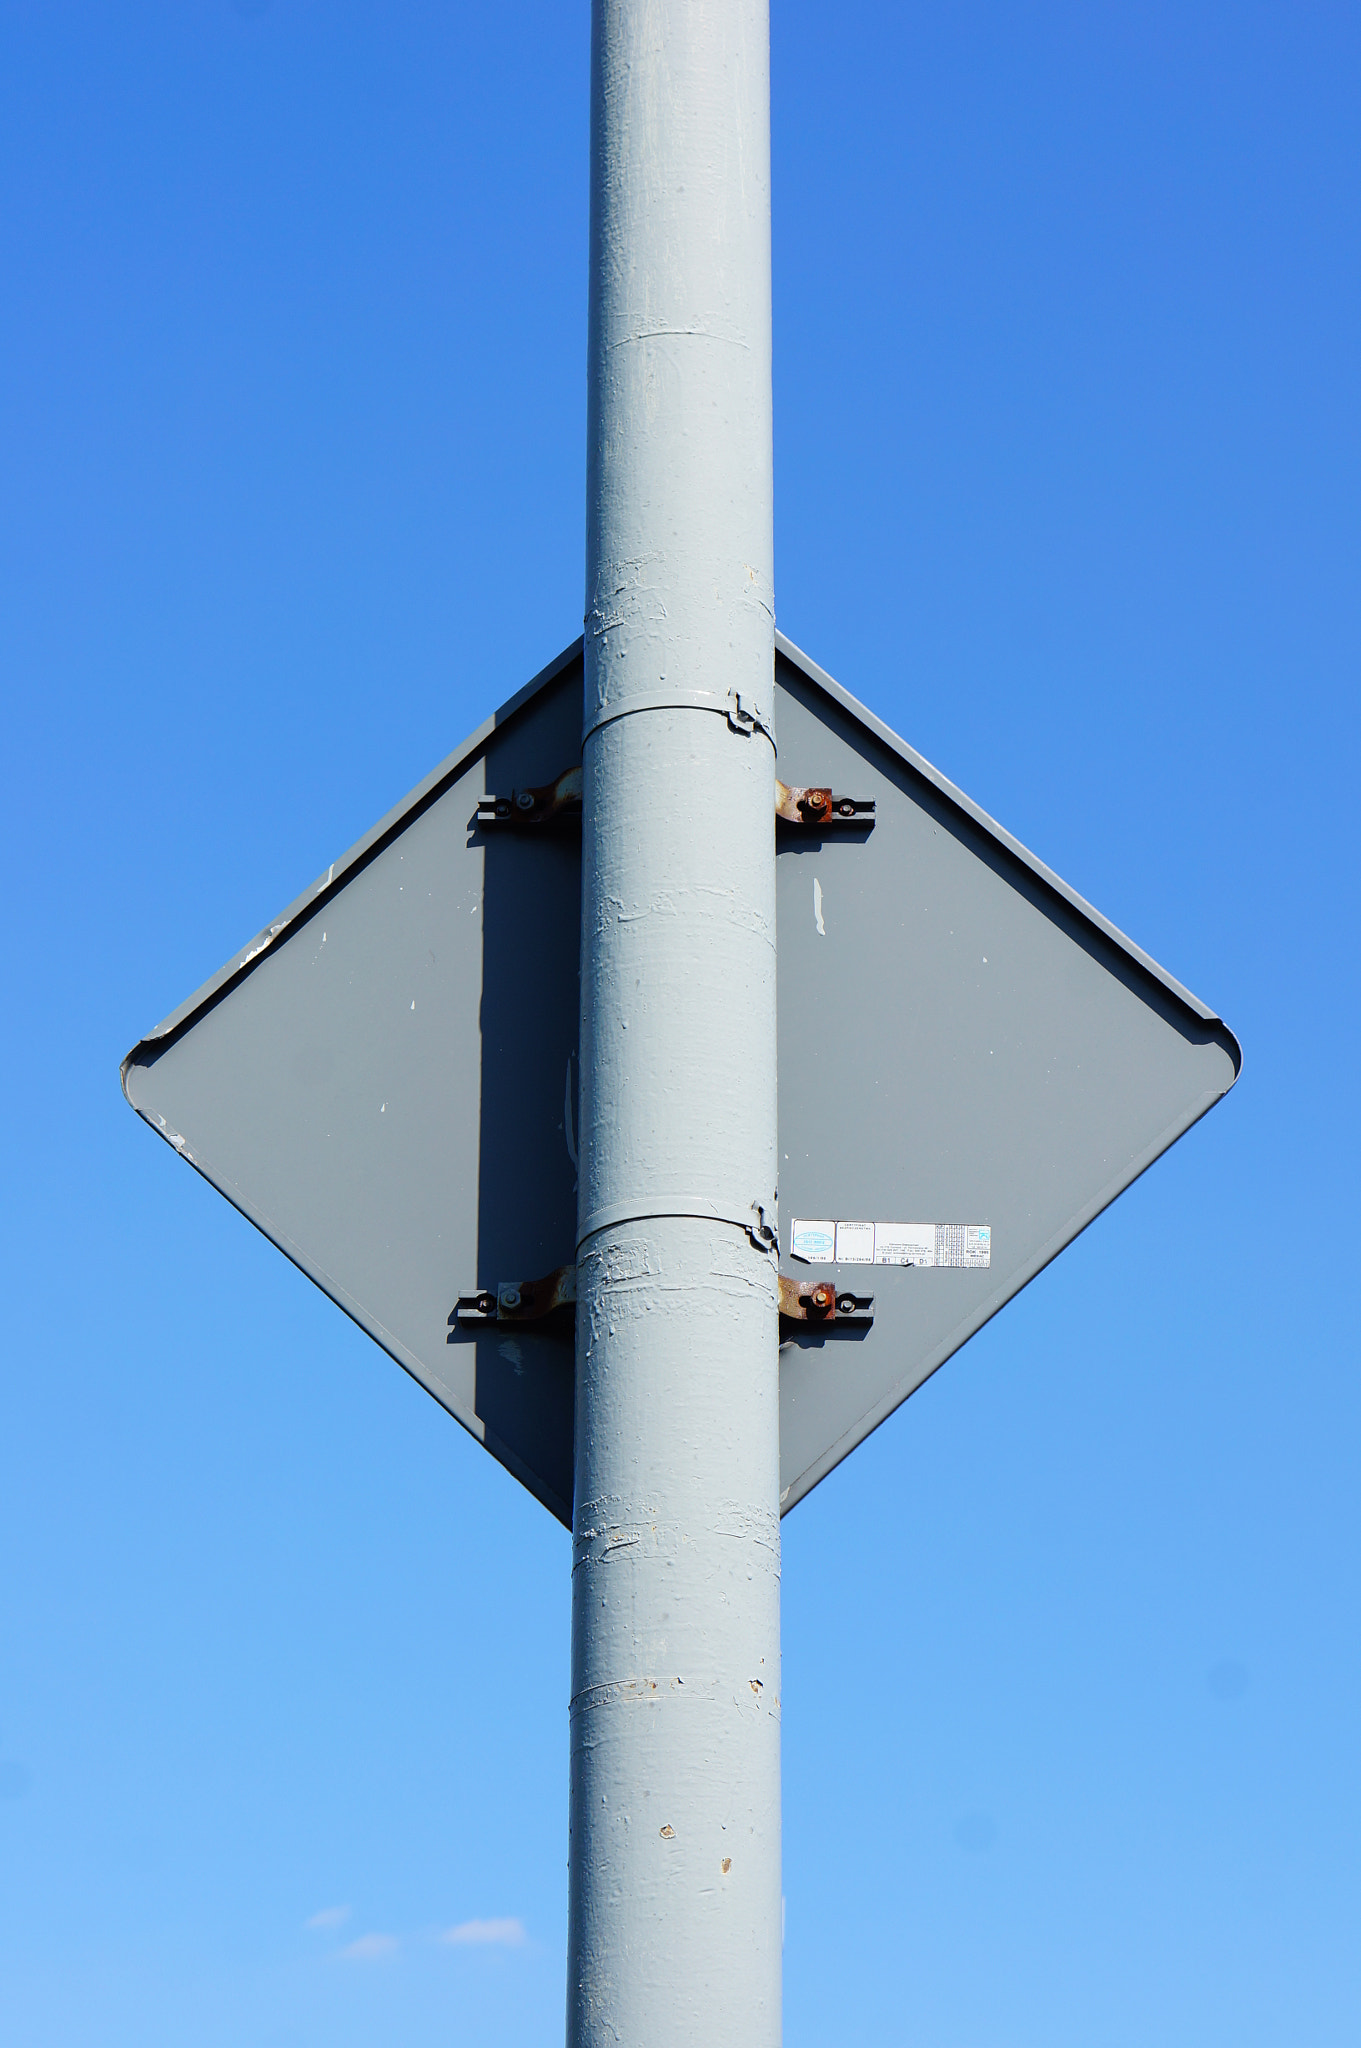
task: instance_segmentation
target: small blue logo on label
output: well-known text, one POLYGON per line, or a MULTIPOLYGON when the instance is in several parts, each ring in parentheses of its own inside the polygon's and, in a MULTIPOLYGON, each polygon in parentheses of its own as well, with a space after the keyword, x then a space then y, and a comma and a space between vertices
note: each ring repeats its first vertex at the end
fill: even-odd
POLYGON ((833 1260, 835 1248, 834 1225, 828 1222, 809 1222, 795 1221, 791 1228, 790 1248, 793 1254, 805 1260, 829 1262, 833 1260))

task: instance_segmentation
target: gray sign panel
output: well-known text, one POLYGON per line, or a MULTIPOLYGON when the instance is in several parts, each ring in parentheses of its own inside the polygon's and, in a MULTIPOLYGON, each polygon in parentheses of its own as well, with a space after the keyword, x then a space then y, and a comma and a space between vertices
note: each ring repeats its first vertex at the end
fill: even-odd
POLYGON ((572 1344, 544 1331, 452 1331, 447 1320, 460 1292, 480 1280, 541 1273, 571 1258, 575 1241, 574 1119, 579 970, 580 836, 483 833, 475 817, 485 792, 547 782, 580 756, 582 665, 578 646, 540 676, 126 1059, 123 1087, 136 1109, 566 1523, 572 1515, 572 1344))
POLYGON ((781 1483, 784 1508, 794 1504, 1234 1084, 1242 1056, 1226 1027, 802 655, 782 640, 777 661, 776 715, 782 780, 820 783, 877 801, 872 833, 782 837, 777 865, 781 1247, 787 1270, 875 1295, 871 1328, 802 1332, 781 1351, 781 1483), (789 1260, 794 1223, 876 1224, 842 1234, 857 1263, 789 1260), (874 1255, 972 1262, 916 1265, 858 1262, 874 1255))
MULTIPOLYGON (((876 800, 874 828, 781 829, 778 838, 781 1265, 802 1280, 826 1277, 876 1298, 872 1325, 798 1329, 781 1350, 781 1481, 786 1509, 800 1498, 1234 1082, 1240 1053, 1228 1029, 781 638, 775 699, 782 779, 876 800)), ((540 1275, 571 1259, 574 1244, 580 844, 570 831, 484 829, 476 820, 481 797, 551 784, 580 758, 582 668, 579 642, 523 691, 249 946, 127 1056, 123 1086, 139 1111, 567 1524, 572 1517, 571 1335, 532 1326, 450 1324, 460 1292, 540 1275)))

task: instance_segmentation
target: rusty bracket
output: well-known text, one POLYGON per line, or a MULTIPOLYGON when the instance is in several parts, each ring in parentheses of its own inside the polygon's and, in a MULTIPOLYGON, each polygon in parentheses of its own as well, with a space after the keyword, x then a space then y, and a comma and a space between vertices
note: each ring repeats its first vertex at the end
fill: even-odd
POLYGON ((776 816, 780 821, 805 828, 857 824, 872 828, 875 821, 876 804, 873 799, 858 799, 836 794, 826 786, 791 786, 776 780, 776 816))
POLYGON ((507 796, 486 795, 478 800, 477 821, 480 826, 516 829, 567 828, 580 825, 582 812, 582 769, 575 767, 564 771, 553 783, 514 790, 507 796))
MULTIPOLYGON (((524 1324, 563 1320, 565 1313, 574 1309, 577 1293, 575 1265, 565 1265, 534 1281, 502 1282, 495 1290, 485 1289, 460 1296, 448 1319, 450 1334, 447 1341, 454 1342, 459 1328, 498 1324, 524 1324)), ((781 1273, 778 1279, 779 1314, 782 1324, 824 1325, 836 1322, 865 1326, 873 1322, 874 1298, 834 1287, 830 1282, 802 1283, 781 1273)))
POLYGON ((782 1324, 819 1325, 838 1323, 866 1326, 873 1322, 874 1297, 857 1295, 846 1290, 838 1290, 831 1282, 802 1283, 782 1273, 779 1277, 779 1313, 782 1324))
MULTIPOLYGON (((477 823, 484 828, 517 830, 568 829, 579 827, 582 815, 582 770, 578 767, 566 770, 552 783, 512 790, 508 796, 486 795, 478 800, 477 823)), ((875 821, 876 801, 838 795, 825 786, 791 786, 777 780, 775 812, 779 821, 805 828, 845 825, 872 828, 875 821)))
POLYGON ((496 1290, 483 1290, 460 1296, 448 1319, 450 1330, 449 1342, 454 1342, 458 1327, 502 1323, 522 1323, 539 1322, 556 1317, 563 1320, 563 1312, 573 1310, 576 1300, 576 1265, 572 1264, 558 1268, 541 1279, 500 1283, 496 1290))

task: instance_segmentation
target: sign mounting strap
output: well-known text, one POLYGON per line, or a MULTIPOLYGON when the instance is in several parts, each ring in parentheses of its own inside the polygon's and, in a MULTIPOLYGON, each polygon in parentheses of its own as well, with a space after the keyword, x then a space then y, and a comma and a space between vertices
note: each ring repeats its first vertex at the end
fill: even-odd
MULTIPOLYGON (((477 822, 480 827, 504 830, 579 829, 582 817, 582 769, 578 766, 564 771, 551 783, 514 789, 507 795, 486 794, 477 801, 477 822)), ((779 823, 805 829, 844 826, 872 829, 875 822, 876 801, 838 794, 826 785, 788 785, 777 779, 775 786, 775 815, 779 823)))
MULTIPOLYGON (((447 1342, 455 1343, 459 1329, 493 1324, 556 1323, 565 1333, 571 1322, 563 1312, 573 1310, 577 1297, 577 1274, 575 1264, 561 1266, 539 1280, 502 1282, 498 1287, 460 1295, 448 1319, 450 1333, 447 1342)), ((837 1323, 867 1326, 873 1322, 874 1297, 859 1295, 826 1282, 802 1283, 783 1274, 778 1277, 779 1312, 782 1325, 820 1326, 837 1323)))

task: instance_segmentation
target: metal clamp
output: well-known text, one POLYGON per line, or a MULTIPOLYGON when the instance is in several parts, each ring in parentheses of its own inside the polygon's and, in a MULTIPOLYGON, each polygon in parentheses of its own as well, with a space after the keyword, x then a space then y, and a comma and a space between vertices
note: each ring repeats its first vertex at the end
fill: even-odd
POLYGON ((873 827, 877 805, 873 799, 858 799, 836 794, 826 786, 790 786, 776 779, 776 816, 781 821, 798 826, 809 827, 843 824, 859 824, 873 827))
POLYGON ((572 1264, 558 1268, 539 1280, 502 1282, 495 1291, 483 1290, 460 1296, 448 1319, 450 1330, 449 1342, 454 1342, 458 1327, 502 1323, 525 1323, 542 1321, 574 1307, 577 1298, 576 1265, 572 1264))
POLYGON ((477 821, 480 826, 519 829, 535 829, 580 826, 582 812, 582 769, 575 767, 563 772, 553 783, 513 790, 509 796, 486 795, 478 800, 477 821))
POLYGON ((835 1322, 867 1326, 873 1322, 874 1296, 858 1296, 848 1290, 839 1290, 829 1282, 801 1283, 782 1273, 779 1277, 779 1313, 782 1324, 825 1325, 835 1322))
MULTIPOLYGON (((563 772, 553 783, 512 790, 509 795, 486 795, 478 800, 477 823, 484 828, 521 829, 568 829, 580 826, 582 815, 582 769, 576 766, 563 772)), ((826 786, 789 786, 777 779, 775 811, 778 821, 805 828, 847 825, 873 828, 876 812, 876 801, 839 795, 826 786)))
MULTIPOLYGON (((502 1282, 498 1287, 461 1295, 448 1319, 451 1343, 455 1341, 458 1329, 496 1324, 523 1324, 546 1321, 574 1308, 577 1297, 577 1270, 574 1264, 560 1267, 539 1280, 502 1282)), ((874 1298, 835 1288, 830 1282, 801 1283, 783 1273, 777 1277, 780 1322, 817 1326, 835 1322, 867 1325, 873 1322, 874 1298)))
MULTIPOLYGON (((753 1200, 751 1207, 751 1219, 747 1226, 748 1234, 754 1248, 761 1252, 778 1253, 779 1236, 777 1223, 769 1219, 765 1203, 753 1200)), ((772 1216, 776 1210, 772 1202, 772 1216)))

